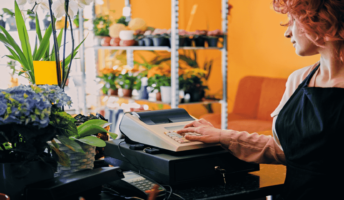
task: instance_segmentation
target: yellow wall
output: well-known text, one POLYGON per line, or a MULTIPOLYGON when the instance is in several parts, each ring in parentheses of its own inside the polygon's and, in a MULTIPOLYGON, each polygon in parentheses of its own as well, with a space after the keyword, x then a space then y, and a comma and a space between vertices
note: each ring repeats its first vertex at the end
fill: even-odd
MULTIPOLYGON (((286 28, 279 25, 282 22, 287 22, 287 16, 276 13, 272 8, 271 0, 229 0, 233 7, 229 16, 228 33, 228 95, 229 111, 231 111, 234 101, 237 87, 240 79, 247 75, 287 78, 292 71, 314 63, 320 58, 318 56, 303 58, 296 55, 293 47, 288 39, 284 38, 283 34, 286 28)), ((180 0, 179 29, 185 29, 187 25, 193 4, 198 4, 198 8, 193 21, 190 31, 206 29, 212 30, 221 28, 221 0, 180 0)), ((139 17, 145 20, 150 27, 170 29, 171 13, 171 4, 169 0, 131 0, 132 8, 132 18, 139 17)), ((221 55, 219 51, 213 50, 204 50, 199 52, 199 60, 201 63, 205 59, 215 58, 213 71, 208 83, 210 90, 214 93, 221 90, 221 55)), ((114 15, 118 19, 124 4, 124 0, 109 0, 111 9, 116 11, 114 15)), ((215 106, 215 110, 219 112, 219 106, 215 106)), ((106 9, 109 7, 105 4, 102 9, 106 9)))

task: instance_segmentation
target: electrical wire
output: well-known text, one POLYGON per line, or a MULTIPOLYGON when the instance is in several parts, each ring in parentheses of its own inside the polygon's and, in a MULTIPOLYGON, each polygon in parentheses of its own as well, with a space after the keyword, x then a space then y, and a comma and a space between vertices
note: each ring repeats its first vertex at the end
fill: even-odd
POLYGON ((185 200, 183 197, 175 193, 171 193, 174 195, 182 199, 183 200, 185 200))

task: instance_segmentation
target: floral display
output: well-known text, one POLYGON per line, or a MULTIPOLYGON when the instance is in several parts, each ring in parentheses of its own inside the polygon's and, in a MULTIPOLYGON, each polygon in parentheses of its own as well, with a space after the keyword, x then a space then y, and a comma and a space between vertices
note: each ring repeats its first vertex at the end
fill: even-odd
POLYGON ((71 105, 71 98, 64 93, 58 86, 50 86, 46 85, 40 86, 26 86, 22 85, 20 86, 4 90, 0 90, 0 125, 8 124, 12 123, 29 125, 36 126, 39 128, 44 128, 48 126, 49 122, 49 117, 51 113, 51 108, 53 104, 60 107, 66 105, 71 105))

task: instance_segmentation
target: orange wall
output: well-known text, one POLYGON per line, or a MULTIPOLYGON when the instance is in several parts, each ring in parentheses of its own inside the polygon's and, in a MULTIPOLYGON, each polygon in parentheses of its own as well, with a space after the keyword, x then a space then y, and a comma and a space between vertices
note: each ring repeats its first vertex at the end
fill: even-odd
MULTIPOLYGON (((276 13, 272 8, 271 0, 229 0, 233 7, 229 16, 228 31, 228 100, 229 106, 228 110, 231 111, 234 101, 237 87, 240 79, 247 75, 287 78, 292 71, 314 63, 319 60, 319 56, 303 58, 296 55, 293 47, 288 39, 284 38, 283 34, 286 28, 279 25, 282 22, 286 22, 287 16, 276 13)), ((192 7, 196 3, 198 6, 190 31, 205 29, 212 30, 221 28, 221 0, 180 0, 179 29, 185 29, 187 25, 192 7)), ((170 29, 171 13, 171 4, 169 0, 131 0, 132 8, 132 18, 139 17, 145 20, 150 27, 170 29)), ((212 58, 215 59, 214 67, 209 82, 210 93, 218 92, 221 88, 221 55, 219 51, 213 50, 204 50, 199 52, 199 61, 212 58)), ((119 18, 124 4, 124 0, 109 0, 110 4, 110 9, 115 10, 114 19, 119 18)), ((108 5, 104 4, 103 9, 108 9, 108 5)), ((214 110, 219 111, 218 106, 214 110)))

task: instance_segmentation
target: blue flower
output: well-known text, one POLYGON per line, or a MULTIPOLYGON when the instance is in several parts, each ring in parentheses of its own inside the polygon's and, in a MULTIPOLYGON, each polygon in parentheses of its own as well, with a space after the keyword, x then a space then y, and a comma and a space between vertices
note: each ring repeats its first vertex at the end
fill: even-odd
POLYGON ((7 104, 4 103, 0 101, 0 116, 4 115, 6 111, 7 107, 7 104))

